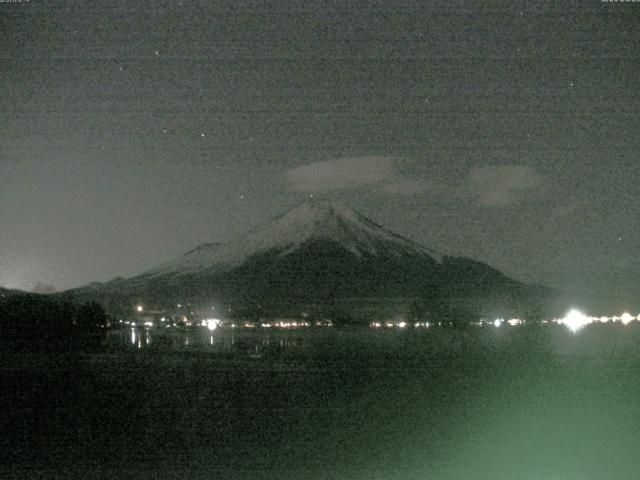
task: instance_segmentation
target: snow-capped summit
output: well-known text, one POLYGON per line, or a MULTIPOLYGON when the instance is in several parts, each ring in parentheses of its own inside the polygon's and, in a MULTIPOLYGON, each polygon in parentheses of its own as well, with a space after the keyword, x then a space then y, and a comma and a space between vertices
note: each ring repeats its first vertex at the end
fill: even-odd
POLYGON ((287 212, 276 217, 268 224, 260 226, 226 244, 204 244, 178 258, 144 274, 145 277, 163 275, 194 273, 200 271, 226 271, 241 264, 247 259, 261 253, 276 252, 280 256, 284 256, 295 251, 307 242, 316 240, 330 241, 357 256, 390 256, 397 257, 418 255, 440 260, 439 254, 387 230, 356 211, 338 202, 319 199, 309 199, 287 212))
POLYGON ((397 255, 407 251, 413 253, 436 254, 413 242, 386 230, 353 209, 339 202, 317 199, 309 199, 288 212, 277 217, 269 224, 252 231, 237 242, 253 251, 262 251, 285 247, 284 254, 288 253, 307 240, 320 239, 333 241, 358 256, 366 253, 373 255, 385 252, 397 255))

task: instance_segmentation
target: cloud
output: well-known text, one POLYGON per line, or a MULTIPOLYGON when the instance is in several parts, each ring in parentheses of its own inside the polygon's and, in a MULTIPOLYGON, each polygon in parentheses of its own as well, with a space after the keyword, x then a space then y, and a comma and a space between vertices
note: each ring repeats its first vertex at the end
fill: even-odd
POLYGON ((482 206, 488 207, 514 204, 523 193, 541 185, 544 178, 530 166, 522 165, 498 165, 474 168, 468 174, 462 183, 448 184, 419 177, 408 173, 402 160, 396 158, 379 156, 367 157, 345 157, 305 165, 289 170, 286 174, 288 185, 294 191, 308 193, 320 193, 341 189, 374 188, 379 192, 396 195, 411 195, 427 193, 450 200, 459 199, 471 196, 482 206))
POLYGON ((434 189, 429 182, 415 178, 403 177, 398 177, 389 180, 381 185, 382 190, 388 193, 395 194, 403 194, 407 195, 421 193, 434 189))
POLYGON ((552 210, 548 220, 554 221, 559 219, 570 215, 577 211, 582 210, 586 208, 590 208, 592 206, 592 202, 588 200, 577 200, 552 210))
POLYGON ((429 189, 429 184, 417 178, 402 175, 402 166, 399 160, 391 157, 373 156, 366 157, 346 157, 305 165, 294 169, 287 172, 287 180, 291 188, 295 191, 311 193, 317 193, 340 189, 350 189, 374 186, 387 193, 396 194, 414 194, 424 192, 429 189))
POLYGON ((543 182, 543 177, 531 167, 526 165, 496 165, 484 167, 474 168, 468 174, 468 185, 473 194, 477 197, 480 206, 503 206, 515 203, 522 193, 540 186, 543 182))
POLYGON ((360 187, 370 185, 378 184, 394 175, 395 165, 394 159, 387 157, 347 157, 305 165, 291 170, 287 174, 287 180, 293 190, 303 192, 322 192, 337 189, 360 187))

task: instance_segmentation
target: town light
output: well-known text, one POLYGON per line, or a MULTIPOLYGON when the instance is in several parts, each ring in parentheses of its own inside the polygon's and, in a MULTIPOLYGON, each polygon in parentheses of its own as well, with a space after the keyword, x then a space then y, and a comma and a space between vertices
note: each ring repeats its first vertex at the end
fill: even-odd
POLYGON ((137 312, 141 312, 143 311, 143 307, 142 305, 138 305, 136 308, 137 312))
POLYGON ((626 325, 635 319, 635 317, 634 317, 627 312, 624 312, 620 318, 620 319, 623 324, 626 325))
POLYGON ((212 331, 216 329, 218 325, 218 321, 214 319, 208 319, 206 320, 207 328, 211 331, 212 331))
POLYGON ((571 309, 567 314, 562 320, 563 325, 564 324, 574 333, 581 329, 591 321, 584 313, 577 309, 571 309))

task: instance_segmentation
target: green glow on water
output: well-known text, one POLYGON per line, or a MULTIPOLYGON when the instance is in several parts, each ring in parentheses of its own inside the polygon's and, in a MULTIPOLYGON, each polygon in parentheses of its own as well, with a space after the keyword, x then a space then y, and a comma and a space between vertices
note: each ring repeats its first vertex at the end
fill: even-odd
POLYGON ((221 328, 191 336, 189 347, 181 337, 174 344, 157 335, 147 344, 144 332, 123 330, 119 345, 70 363, 27 357, 3 371, 4 385, 24 400, 10 407, 14 417, 5 427, 15 442, 4 451, 6 465, 20 466, 22 459, 45 468, 55 457, 71 478, 81 478, 83 472, 126 465, 129 473, 109 478, 137 478, 157 472, 175 472, 176 478, 188 470, 190 478, 288 478, 484 480, 566 480, 637 479, 640 463, 636 447, 640 442, 640 327, 615 324, 584 327, 577 336, 563 327, 422 331, 337 330, 303 333, 270 331, 269 338, 221 328))

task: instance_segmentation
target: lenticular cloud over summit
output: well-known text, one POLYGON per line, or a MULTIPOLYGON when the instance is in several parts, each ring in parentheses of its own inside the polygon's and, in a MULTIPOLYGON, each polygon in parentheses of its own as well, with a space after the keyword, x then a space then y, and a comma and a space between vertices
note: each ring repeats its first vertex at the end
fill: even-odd
POLYGON ((397 167, 395 159, 388 157, 372 156, 370 157, 348 157, 319 162, 302 166, 289 171, 287 175, 287 180, 293 190, 303 192, 322 192, 337 189, 359 187, 378 184, 395 176, 397 167))

